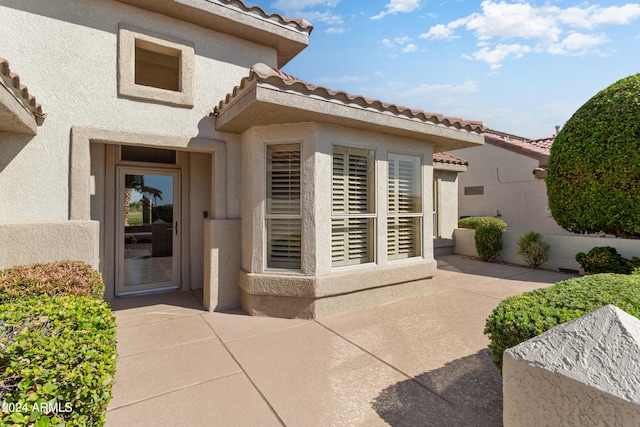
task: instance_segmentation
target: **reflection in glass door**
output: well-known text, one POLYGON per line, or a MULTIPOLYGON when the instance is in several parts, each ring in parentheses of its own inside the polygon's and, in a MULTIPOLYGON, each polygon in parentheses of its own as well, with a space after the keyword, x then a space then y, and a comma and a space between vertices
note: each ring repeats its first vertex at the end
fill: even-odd
POLYGON ((125 168, 121 167, 119 173, 118 240, 118 282, 117 291, 118 295, 175 288, 179 286, 178 278, 179 254, 178 238, 179 200, 179 171, 125 168))

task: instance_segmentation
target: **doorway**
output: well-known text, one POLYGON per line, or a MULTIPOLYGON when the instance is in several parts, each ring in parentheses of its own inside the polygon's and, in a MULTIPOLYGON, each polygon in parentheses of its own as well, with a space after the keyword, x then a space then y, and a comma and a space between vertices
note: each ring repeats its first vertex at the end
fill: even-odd
POLYGON ((117 175, 116 238, 116 296, 176 289, 180 287, 180 171, 167 169, 119 167, 117 175))

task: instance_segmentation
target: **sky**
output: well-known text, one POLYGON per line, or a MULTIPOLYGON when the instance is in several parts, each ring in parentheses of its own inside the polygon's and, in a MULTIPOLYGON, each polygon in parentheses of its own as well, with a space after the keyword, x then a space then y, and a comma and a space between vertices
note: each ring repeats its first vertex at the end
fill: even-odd
POLYGON ((484 1, 450 0, 244 0, 248 6, 259 6, 268 13, 276 13, 291 18, 305 18, 314 25, 308 47, 284 67, 283 71, 309 83, 402 106, 464 119, 484 122, 488 128, 531 139, 546 138, 555 134, 555 126, 563 126, 577 109, 597 93, 620 79, 640 72, 640 3, 611 0, 597 2, 573 0, 484 1))

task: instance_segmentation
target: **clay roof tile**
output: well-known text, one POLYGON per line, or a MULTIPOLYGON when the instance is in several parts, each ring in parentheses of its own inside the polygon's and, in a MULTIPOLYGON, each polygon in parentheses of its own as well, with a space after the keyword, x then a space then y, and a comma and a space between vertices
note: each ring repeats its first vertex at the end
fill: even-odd
POLYGON ((0 77, 4 82, 5 86, 9 88, 15 95, 18 100, 36 117, 44 118, 47 115, 42 112, 42 106, 36 102, 36 98, 30 93, 27 86, 21 84, 20 78, 18 74, 11 71, 9 63, 6 59, 0 57, 0 77))

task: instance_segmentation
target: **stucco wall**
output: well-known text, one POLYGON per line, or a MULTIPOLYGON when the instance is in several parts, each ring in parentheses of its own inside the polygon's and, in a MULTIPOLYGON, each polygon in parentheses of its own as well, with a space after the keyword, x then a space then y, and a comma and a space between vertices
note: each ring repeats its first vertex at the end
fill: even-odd
POLYGON ((98 265, 97 261, 99 252, 98 243, 99 224, 94 221, 37 221, 33 222, 0 222, 0 269, 16 265, 24 265, 39 262, 50 262, 71 259, 83 261, 97 269, 98 265))
POLYGON ((0 220, 63 220, 68 218, 69 142, 71 127, 81 125, 190 137, 219 138, 214 129, 213 119, 208 116, 212 107, 246 76, 251 65, 259 61, 276 66, 275 50, 163 16, 108 0, 43 2, 35 0, 0 0, 0 25, 3 29, 3 56, 9 60, 12 70, 18 72, 21 78, 42 105, 47 117, 36 136, 31 139, 10 134, 0 135, 0 143, 3 148, 0 157, 0 189, 4 199, 0 207, 0 220), (195 51, 194 108, 182 108, 118 97, 117 57, 119 24, 126 24, 192 43, 195 51))
MULTIPOLYGON (((621 255, 626 258, 640 257, 640 241, 629 239, 607 238, 578 235, 563 235, 543 234, 543 240, 550 245, 549 260, 541 268, 555 270, 562 269, 580 271, 580 264, 574 259, 578 252, 587 252, 595 247, 610 246, 616 248, 621 255)), ((503 233, 503 245, 502 258, 507 262, 515 264, 527 265, 518 253, 518 241, 524 233, 519 233, 508 231, 503 233)), ((476 230, 466 229, 455 229, 455 253, 468 256, 477 257, 474 238, 476 230)))
POLYGON ((530 426, 539 425, 562 426, 572 425, 579 426, 635 426, 640 424, 640 394, 638 390, 640 361, 638 350, 638 339, 640 335, 640 320, 612 305, 608 305, 570 322, 565 323, 538 336, 505 351, 503 368, 504 426, 530 426))
POLYGON ((482 146, 452 151, 451 154, 461 157, 469 161, 468 171, 459 177, 459 216, 497 216, 499 211, 501 218, 507 222, 509 231, 525 233, 531 231, 549 234, 570 234, 557 225, 548 211, 545 181, 534 177, 533 170, 539 166, 538 161, 529 157, 486 143, 482 146), (484 195, 465 195, 464 187, 484 186, 484 195))

